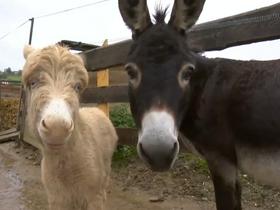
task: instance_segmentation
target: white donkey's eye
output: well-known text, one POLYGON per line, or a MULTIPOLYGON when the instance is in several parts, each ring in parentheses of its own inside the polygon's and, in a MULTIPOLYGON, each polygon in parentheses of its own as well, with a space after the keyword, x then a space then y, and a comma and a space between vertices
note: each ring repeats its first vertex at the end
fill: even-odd
POLYGON ((137 65, 133 63, 127 63, 124 68, 125 68, 126 71, 128 75, 130 84, 131 84, 135 87, 136 87, 140 84, 141 78, 141 73, 137 65))
POLYGON ((82 87, 81 83, 76 83, 74 86, 74 90, 78 93, 80 93, 82 89, 82 87))
POLYGON ((32 89, 36 88, 37 87, 39 83, 39 79, 31 79, 28 83, 29 87, 32 89))

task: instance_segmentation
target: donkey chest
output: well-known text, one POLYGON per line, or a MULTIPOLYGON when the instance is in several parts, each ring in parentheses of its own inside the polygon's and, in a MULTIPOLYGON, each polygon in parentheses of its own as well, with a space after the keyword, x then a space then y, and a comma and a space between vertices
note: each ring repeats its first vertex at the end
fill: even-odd
POLYGON ((98 171, 98 168, 95 168, 93 163, 87 161, 81 162, 76 163, 74 159, 71 163, 69 160, 61 160, 55 163, 50 163, 48 162, 44 164, 43 160, 42 169, 43 180, 48 187, 54 190, 58 188, 73 189, 81 188, 85 189, 90 188, 98 188, 99 185, 103 176, 105 176, 103 173, 98 171))
POLYGON ((237 150, 236 148, 237 153, 238 165, 239 167, 242 171, 261 183, 266 184, 271 186, 275 186, 280 187, 280 178, 279 180, 280 172, 280 149, 271 151, 266 151, 265 149, 259 150, 254 149, 242 148, 237 146, 237 150))

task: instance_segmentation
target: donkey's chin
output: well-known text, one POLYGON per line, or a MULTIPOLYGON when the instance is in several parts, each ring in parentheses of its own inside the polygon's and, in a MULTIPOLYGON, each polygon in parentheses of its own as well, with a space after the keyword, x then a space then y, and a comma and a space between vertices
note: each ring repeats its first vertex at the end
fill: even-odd
POLYGON ((42 141, 44 146, 49 149, 54 150, 56 150, 64 148, 64 147, 66 144, 67 140, 59 140, 59 141, 55 139, 43 138, 42 141))
POLYGON ((144 150, 142 150, 140 144, 138 144, 137 147, 138 154, 141 159, 143 160, 144 164, 148 167, 153 171, 158 172, 164 172, 169 170, 172 169, 177 158, 177 155, 179 151, 179 149, 180 148, 176 147, 173 148, 174 156, 167 157, 161 160, 157 160, 150 157, 146 154, 144 150))
POLYGON ((42 142, 45 147, 52 150, 56 150, 63 149, 67 143, 69 138, 70 138, 70 136, 64 137, 50 136, 40 135, 41 139, 42 142))
POLYGON ((169 170, 172 169, 173 166, 175 162, 175 159, 169 163, 161 164, 155 164, 150 160, 144 157, 141 157, 141 154, 140 157, 143 161, 147 167, 149 167, 152 171, 159 172, 164 172, 169 170))

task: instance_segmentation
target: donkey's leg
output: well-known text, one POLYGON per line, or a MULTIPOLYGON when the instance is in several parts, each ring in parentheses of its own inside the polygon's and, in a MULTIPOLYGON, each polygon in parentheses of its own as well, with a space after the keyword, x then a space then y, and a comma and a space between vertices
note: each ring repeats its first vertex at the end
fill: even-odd
POLYGON ((214 186, 217 210, 240 210, 242 209, 241 204, 241 189, 238 178, 238 170, 236 165, 231 162, 226 160, 222 158, 216 159, 208 160, 208 163, 212 179, 214 186))

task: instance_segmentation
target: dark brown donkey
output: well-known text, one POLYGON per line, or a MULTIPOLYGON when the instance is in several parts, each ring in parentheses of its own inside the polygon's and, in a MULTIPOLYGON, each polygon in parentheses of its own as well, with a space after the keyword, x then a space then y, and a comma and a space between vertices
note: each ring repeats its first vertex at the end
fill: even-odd
POLYGON ((166 14, 166 10, 158 9, 154 15, 155 23, 152 23, 147 6, 146 0, 119 0, 119 8, 124 21, 133 33, 133 43, 128 56, 125 68, 129 76, 129 93, 131 109, 139 131, 139 137, 137 146, 139 155, 152 170, 159 171, 166 171, 173 165, 179 150, 178 138, 181 138, 190 145, 207 160, 215 190, 217 210, 241 210, 241 191, 238 179, 238 169, 242 170, 258 180, 274 185, 280 185, 280 60, 274 61, 237 61, 225 59, 209 59, 191 51, 186 42, 187 30, 196 22, 203 8, 204 0, 175 0, 170 20, 166 25, 164 21, 166 14))

